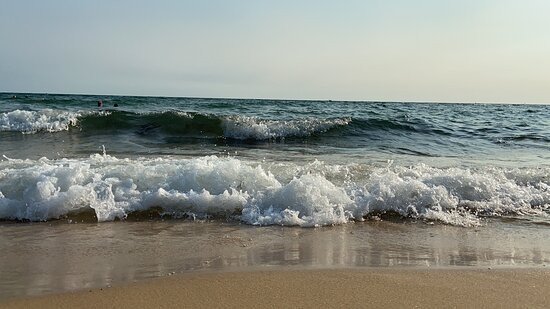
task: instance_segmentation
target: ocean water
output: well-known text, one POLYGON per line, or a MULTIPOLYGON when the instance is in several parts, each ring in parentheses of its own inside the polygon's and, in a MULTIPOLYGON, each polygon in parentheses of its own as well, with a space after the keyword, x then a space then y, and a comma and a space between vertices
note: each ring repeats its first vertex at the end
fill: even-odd
POLYGON ((0 299, 101 287, 188 271, 238 271, 279 267, 314 268, 403 267, 431 268, 464 267, 503 268, 534 267, 544 269, 550 264, 550 115, 550 105, 453 104, 221 99, 66 95, 0 93, 0 299), (103 100, 104 106, 98 109, 97 100, 103 100))
POLYGON ((277 225, 308 227, 352 224, 361 221, 389 221, 406 224, 439 224, 473 228, 485 225, 489 221, 513 222, 536 228, 547 228, 550 224, 550 105, 454 104, 225 99, 1 93, 0 102, 0 219, 4 221, 39 221, 98 222, 166 219, 227 221, 254 226, 277 225), (98 99, 103 100, 103 107, 97 108, 98 99))

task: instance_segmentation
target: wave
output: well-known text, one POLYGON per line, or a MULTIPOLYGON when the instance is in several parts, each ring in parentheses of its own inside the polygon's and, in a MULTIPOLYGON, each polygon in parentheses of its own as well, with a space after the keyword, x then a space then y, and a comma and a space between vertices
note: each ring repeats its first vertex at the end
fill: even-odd
POLYGON ((13 131, 25 133, 34 133, 42 131, 49 132, 56 132, 69 130, 69 128, 75 126, 82 115, 81 113, 72 112, 49 109, 44 109, 40 111, 16 110, 8 112, 0 113, 0 131, 13 131))
POLYGON ((98 222, 130 218, 134 214, 157 211, 161 216, 203 218, 231 218, 252 225, 293 225, 306 227, 342 224, 390 214, 418 220, 433 221, 462 226, 478 226, 486 216, 523 216, 548 217, 550 206, 550 172, 549 168, 521 169, 488 168, 481 170, 454 168, 437 168, 421 165, 410 167, 389 166, 384 168, 358 164, 340 165, 328 165, 318 161, 303 166, 292 163, 260 164, 229 157, 222 158, 214 156, 186 159, 158 158, 120 159, 107 155, 93 155, 86 159, 32 160, 7 159, 0 161, 0 218, 4 220, 21 220, 40 221, 70 217, 90 212, 98 222))
POLYGON ((275 120, 252 117, 231 115, 227 116, 218 116, 206 114, 170 111, 155 113, 135 113, 120 111, 82 112, 72 112, 47 109, 39 111, 33 111, 17 110, 0 114, 0 131, 13 131, 26 133, 51 132, 66 131, 73 127, 78 127, 82 130, 88 132, 110 130, 124 130, 133 129, 137 134, 145 135, 160 131, 164 133, 184 135, 195 135, 215 137, 224 137, 232 139, 245 140, 249 139, 254 140, 282 139, 292 137, 305 137, 325 132, 339 126, 345 126, 351 122, 351 118, 340 118, 326 119, 306 118, 290 120, 275 120))
POLYGON ((365 133, 379 130, 405 133, 410 132, 444 135, 450 135, 445 129, 432 127, 430 124, 409 119, 359 118, 344 117, 336 118, 320 118, 308 117, 289 119, 264 119, 254 116, 232 115, 220 115, 174 111, 137 113, 118 110, 90 111, 84 111, 74 112, 50 109, 45 109, 37 111, 19 110, 0 113, 0 131, 14 131, 28 134, 43 132, 51 133, 75 129, 86 132, 105 132, 105 130, 132 130, 139 135, 147 135, 159 133, 183 136, 191 136, 211 138, 223 138, 239 140, 280 140, 288 138, 303 138, 314 137, 329 132, 334 132, 338 135, 361 135, 365 133))
POLYGON ((546 142, 546 143, 550 142, 550 137, 544 136, 541 134, 528 133, 530 134, 519 134, 512 136, 507 136, 501 137, 496 140, 496 143, 503 144, 505 144, 518 141, 527 141, 542 142, 546 142))
POLYGON ((277 139, 289 137, 305 137, 320 133, 324 133, 336 127, 345 126, 351 122, 351 118, 321 119, 313 118, 309 118, 294 120, 263 120, 255 117, 235 116, 232 116, 222 119, 222 125, 224 136, 236 139, 254 139, 258 140, 277 139))

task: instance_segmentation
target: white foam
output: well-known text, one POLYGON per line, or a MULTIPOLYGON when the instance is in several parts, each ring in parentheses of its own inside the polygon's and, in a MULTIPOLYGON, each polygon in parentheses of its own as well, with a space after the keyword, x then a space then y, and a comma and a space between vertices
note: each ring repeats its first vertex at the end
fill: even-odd
POLYGON ((361 205, 362 213, 392 211, 404 215, 429 219, 436 219, 447 223, 466 226, 479 224, 479 215, 499 216, 509 214, 525 214, 546 216, 550 205, 550 193, 548 181, 541 181, 540 174, 548 173, 548 169, 532 169, 534 183, 526 185, 507 175, 512 175, 514 171, 493 168, 476 171, 466 169, 454 168, 444 169, 432 168, 422 164, 409 168, 397 167, 392 170, 379 170, 371 175, 357 198, 357 203, 361 205))
POLYGON ((268 191, 257 199, 252 201, 243 211, 242 220, 251 224, 258 225, 270 225, 274 224, 283 225, 316 226, 325 225, 342 224, 353 218, 352 211, 354 208, 353 202, 343 189, 338 187, 323 177, 318 175, 306 174, 298 178, 295 178, 286 185, 268 191))
POLYGON ((0 131, 14 131, 26 133, 34 133, 39 131, 56 132, 68 130, 72 126, 76 126, 80 114, 81 113, 49 109, 44 109, 39 111, 17 110, 8 112, 0 113, 0 131))
POLYGON ((285 121, 279 120, 263 120, 255 117, 237 116, 230 116, 223 118, 222 125, 224 136, 237 139, 255 139, 259 140, 283 138, 288 137, 302 137, 309 136, 315 133, 323 133, 334 127, 346 125, 352 120, 348 118, 336 119, 325 119, 309 118, 285 121))
POLYGON ((84 159, 36 160, 19 160, 9 159, 0 161, 0 219, 47 220, 86 210, 93 210, 99 221, 123 219, 132 212, 160 207, 164 213, 176 216, 220 216, 236 218, 248 224, 261 225, 277 224, 282 225, 315 226, 343 224, 352 220, 362 220, 365 216, 389 212, 423 220, 435 220, 450 224, 465 226, 480 225, 483 216, 527 215, 547 217, 550 210, 550 168, 514 169, 489 168, 477 170, 454 168, 435 168, 424 165, 409 167, 389 167, 379 168, 361 164, 339 165, 327 165, 317 161, 304 165, 282 162, 270 165, 269 171, 257 163, 213 156, 190 159, 159 158, 121 159, 106 155, 94 155, 84 159))
POLYGON ((263 171, 261 167, 246 165, 239 160, 208 157, 189 160, 154 159, 133 160, 127 159, 122 160, 109 156, 94 155, 84 160, 71 159, 49 160, 44 158, 37 161, 31 160, 5 160, 0 163, 0 218, 11 219, 44 220, 58 218, 71 212, 89 208, 94 209, 99 221, 108 221, 126 217, 128 213, 159 205, 168 212, 179 214, 190 212, 209 214, 215 214, 222 211, 231 212, 237 209, 242 209, 249 197, 248 192, 264 192, 267 188, 281 186, 272 174, 263 171))

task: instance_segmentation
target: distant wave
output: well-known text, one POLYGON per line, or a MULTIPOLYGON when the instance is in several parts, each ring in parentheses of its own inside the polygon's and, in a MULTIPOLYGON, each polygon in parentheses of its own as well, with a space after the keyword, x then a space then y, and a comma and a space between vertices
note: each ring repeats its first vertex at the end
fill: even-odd
POLYGON ((500 138, 495 141, 498 143, 502 143, 504 144, 516 141, 525 141, 546 142, 550 142, 550 138, 549 136, 545 136, 538 134, 526 133, 528 134, 519 134, 511 136, 505 136, 500 138))
POLYGON ((82 114, 73 112, 55 110, 51 109, 43 109, 45 110, 38 111, 16 110, 8 112, 0 113, 0 131, 13 131, 25 133, 34 133, 42 131, 47 132, 57 132, 67 130, 71 127, 76 125, 82 114))
POLYGON ((293 138, 303 138, 319 135, 335 129, 348 129, 341 134, 359 134, 363 131, 377 130, 418 132, 442 134, 447 134, 440 130, 428 127, 424 124, 417 124, 406 121, 373 118, 369 119, 358 119, 349 117, 337 118, 319 118, 307 117, 284 120, 235 115, 217 116, 218 115, 174 111, 139 113, 112 110, 104 111, 71 112, 51 109, 45 109, 38 111, 17 110, 9 112, 0 113, 0 131, 14 131, 28 134, 44 132, 48 133, 66 131, 75 128, 87 132, 111 130, 133 130, 140 135, 146 135, 158 132, 177 135, 183 135, 207 137, 222 137, 239 140, 263 140, 293 138))
POLYGON ((352 120, 348 118, 326 119, 307 118, 292 120, 266 120, 255 117, 237 116, 218 116, 193 113, 170 111, 158 113, 134 113, 119 111, 87 112, 71 112, 46 109, 39 111, 33 111, 17 110, 0 114, 0 131, 13 131, 25 133, 52 132, 66 131, 73 127, 80 127, 83 131, 118 130, 133 129, 139 134, 145 135, 158 130, 168 133, 190 135, 194 134, 199 135, 203 134, 238 139, 253 139, 257 140, 278 139, 288 137, 305 137, 325 132, 335 127, 346 125, 352 120))
POLYGON ((357 136, 366 136, 375 132, 388 133, 394 135, 406 136, 411 133, 429 135, 445 139, 450 137, 485 139, 502 145, 529 142, 546 145, 550 140, 544 133, 520 132, 511 136, 507 131, 496 128, 483 128, 476 130, 463 129, 458 130, 425 120, 406 117, 384 118, 373 116, 368 118, 346 117, 321 118, 307 117, 298 117, 290 119, 277 119, 238 115, 218 115, 193 112, 172 111, 139 113, 116 110, 90 111, 70 111, 51 109, 35 110, 17 110, 0 113, 0 131, 20 132, 25 134, 48 133, 75 130, 93 134, 97 132, 103 134, 107 131, 132 131, 136 134, 143 136, 159 134, 206 139, 218 139, 262 141, 273 140, 316 138, 326 136, 338 137, 357 136))
POLYGON ((254 139, 258 140, 273 139, 289 137, 305 137, 320 133, 323 133, 333 128, 347 125, 351 122, 350 118, 323 119, 309 118, 294 120, 262 120, 254 117, 234 116, 223 118, 222 125, 224 136, 236 139, 254 139))
POLYGON ((550 217, 550 172, 549 168, 517 169, 488 168, 481 170, 454 168, 435 168, 424 165, 409 167, 391 166, 382 168, 365 165, 328 165, 317 161, 304 165, 291 163, 263 165, 231 158, 222 158, 214 156, 186 159, 157 158, 121 159, 106 155, 93 155, 86 159, 34 160, 7 159, 0 161, 0 219, 38 221, 72 217, 87 214, 99 221, 122 219, 145 213, 161 216, 203 218, 231 218, 253 225, 293 225, 305 227, 344 224, 351 221, 390 215, 427 221, 435 221, 462 226, 478 226, 486 216, 532 216, 546 218, 550 217))

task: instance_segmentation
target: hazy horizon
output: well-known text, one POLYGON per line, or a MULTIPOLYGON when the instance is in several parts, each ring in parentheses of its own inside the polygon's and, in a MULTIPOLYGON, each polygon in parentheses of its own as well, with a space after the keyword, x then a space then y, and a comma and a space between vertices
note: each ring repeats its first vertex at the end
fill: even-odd
POLYGON ((326 1, 276 2, 244 1, 237 4, 220 1, 163 1, 154 4, 124 0, 113 3, 105 1, 50 1, 46 3, 31 0, 5 3, 0 14, 0 92, 24 92, 186 97, 286 99, 362 101, 496 103, 550 103, 550 62, 546 59, 550 51, 550 21, 545 16, 550 3, 539 0, 523 1, 434 1, 349 1, 337 4, 326 1))
POLYGON ((308 98, 302 99, 289 98, 255 97, 239 97, 217 96, 205 96, 165 95, 145 94, 141 95, 127 94, 99 93, 88 93, 36 92, 8 91, 0 91, 0 94, 17 95, 52 95, 71 96, 110 97, 124 97, 163 98, 186 99, 208 99, 221 100, 225 99, 230 100, 254 100, 277 101, 304 101, 321 102, 325 101, 329 102, 368 103, 408 103, 431 104, 504 104, 516 105, 520 104, 529 105, 550 105, 550 103, 546 102, 476 102, 442 101, 416 101, 412 100, 396 101, 382 100, 366 99, 362 100, 330 99, 317 98, 309 99, 308 98))

